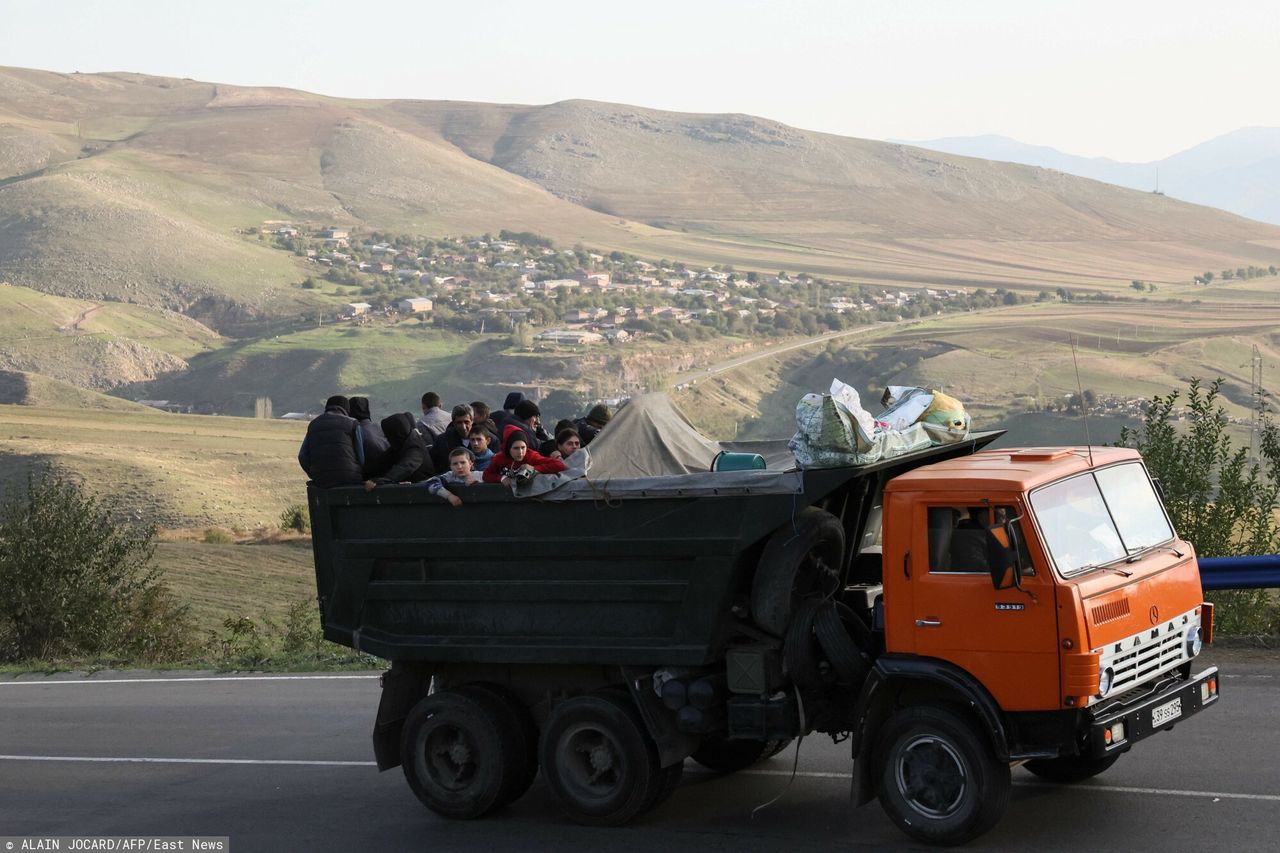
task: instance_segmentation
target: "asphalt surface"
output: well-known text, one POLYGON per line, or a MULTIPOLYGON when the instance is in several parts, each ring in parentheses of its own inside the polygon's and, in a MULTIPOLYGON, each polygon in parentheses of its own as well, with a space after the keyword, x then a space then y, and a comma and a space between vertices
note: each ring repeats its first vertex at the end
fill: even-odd
MULTIPOLYGON (((378 697, 377 676, 220 676, 142 672, 0 680, 0 836, 229 836, 231 850, 400 851, 589 851, 764 850, 917 849, 874 804, 850 808, 847 747, 816 736, 801 743, 797 775, 791 780, 794 750, 729 778, 700 773, 690 761, 684 781, 671 800, 627 829, 587 829, 565 821, 541 780, 524 798, 501 812, 471 823, 440 820, 417 803, 398 769, 380 775, 372 765, 369 735, 378 697)), ((1137 746, 1106 774, 1075 787, 1048 786, 1017 768, 1012 804, 1000 825, 970 847, 994 850, 1276 850, 1280 818, 1280 653, 1233 653, 1214 650, 1201 658, 1224 667, 1220 705, 1137 746)))

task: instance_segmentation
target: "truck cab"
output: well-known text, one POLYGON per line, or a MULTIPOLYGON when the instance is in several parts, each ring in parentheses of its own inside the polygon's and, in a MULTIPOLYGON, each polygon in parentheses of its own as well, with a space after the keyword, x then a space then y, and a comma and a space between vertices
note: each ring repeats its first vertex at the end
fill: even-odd
MULTIPOLYGON (((904 472, 887 483, 884 494, 882 623, 884 653, 877 661, 872 681, 908 683, 938 704, 953 703, 989 737, 1000 762, 1025 763, 1034 773, 1058 781, 1077 781, 1105 770, 1135 743, 1217 702, 1217 668, 1192 675, 1192 662, 1212 632, 1212 605, 1204 602, 1193 547, 1176 535, 1138 452, 1120 448, 987 450, 904 472)), ((911 747, 887 758, 863 743, 862 758, 883 776, 862 775, 863 784, 898 798, 899 818, 943 826, 946 809, 938 806, 938 793, 911 799, 911 747)), ((974 776, 961 747, 944 736, 941 745, 915 746, 915 764, 942 762, 958 779, 974 776)), ((894 697, 866 704, 871 720, 887 718, 902 704, 901 692, 888 691, 894 697)))

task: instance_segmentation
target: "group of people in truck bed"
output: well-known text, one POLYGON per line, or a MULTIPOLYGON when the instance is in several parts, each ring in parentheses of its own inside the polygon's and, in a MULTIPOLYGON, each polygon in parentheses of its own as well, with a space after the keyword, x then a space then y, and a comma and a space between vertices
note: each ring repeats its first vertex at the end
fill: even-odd
POLYGON ((501 409, 494 411, 482 401, 456 405, 447 413, 437 392, 428 392, 421 398, 422 416, 416 419, 407 411, 373 421, 368 398, 336 395, 327 400, 324 413, 311 421, 297 456, 300 464, 316 487, 362 486, 369 491, 385 485, 421 485, 457 507, 462 501, 448 488, 481 482, 505 484, 565 470, 564 460, 590 443, 607 424, 611 415, 606 405, 597 404, 582 418, 557 422, 554 433, 548 433, 542 425, 540 408, 520 392, 509 393, 501 409))

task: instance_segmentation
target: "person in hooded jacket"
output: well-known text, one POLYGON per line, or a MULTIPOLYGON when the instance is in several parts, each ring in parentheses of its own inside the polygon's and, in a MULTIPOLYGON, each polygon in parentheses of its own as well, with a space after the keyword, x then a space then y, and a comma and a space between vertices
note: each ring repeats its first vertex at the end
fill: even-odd
POLYGON ((298 462, 315 486, 323 488, 360 484, 364 479, 363 470, 365 463, 363 431, 358 421, 348 415, 349 401, 344 395, 333 395, 326 402, 325 412, 311 421, 298 453, 298 462))
POLYGON ((516 419, 514 411, 519 404, 526 401, 525 395, 517 390, 508 393, 504 401, 502 409, 491 412, 490 419, 494 424, 497 430, 497 436, 500 440, 505 434, 505 429, 508 424, 514 423, 516 419))
POLYGON ((365 397, 351 397, 349 403, 349 414, 359 423, 363 436, 363 446, 365 461, 363 467, 363 475, 366 480, 381 475, 390 464, 388 459, 389 443, 379 423, 372 423, 369 400, 365 397))
POLYGON ((531 449, 525 432, 519 426, 509 425, 505 430, 502 450, 494 456, 484 471, 483 482, 508 484, 519 477, 558 473, 565 470, 566 466, 561 460, 544 456, 535 450, 531 449))
POLYGON ((430 450, 422 434, 415 426, 415 420, 410 413, 405 412, 391 415, 381 421, 381 427, 389 443, 388 458, 390 462, 388 469, 380 476, 365 481, 366 490, 371 490, 378 486, 421 482, 433 476, 435 472, 432 464, 430 450))

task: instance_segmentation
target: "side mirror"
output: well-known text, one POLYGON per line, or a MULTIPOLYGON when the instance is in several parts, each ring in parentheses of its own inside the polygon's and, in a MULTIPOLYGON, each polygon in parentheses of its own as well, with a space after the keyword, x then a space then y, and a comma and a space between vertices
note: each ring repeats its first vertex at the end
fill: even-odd
POLYGON ((994 589, 999 590, 1014 588, 1021 590, 1021 578, 1023 569, 1018 530, 1016 523, 1022 519, 1021 514, 1015 518, 1005 520, 999 532, 1003 536, 997 536, 995 530, 990 531, 991 536, 989 544, 990 552, 988 560, 994 589))

